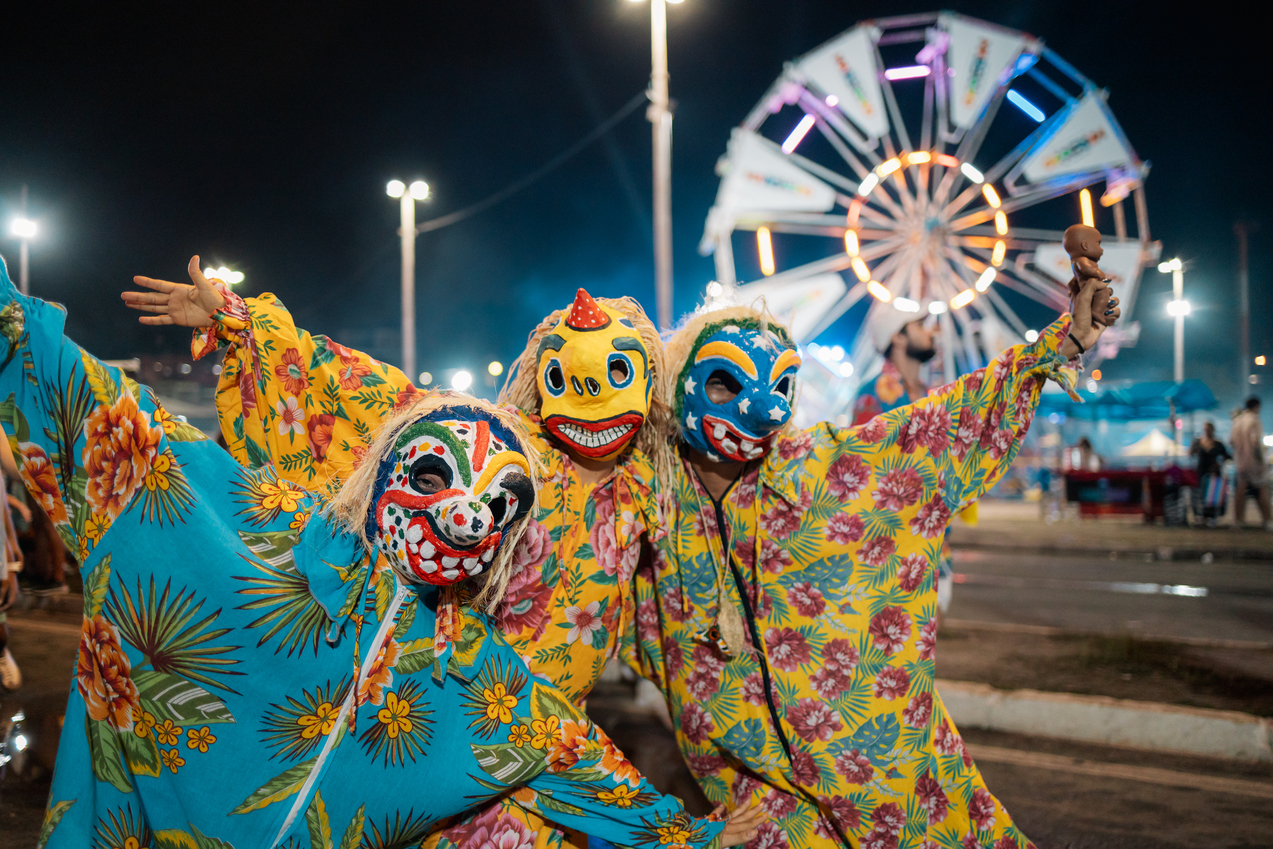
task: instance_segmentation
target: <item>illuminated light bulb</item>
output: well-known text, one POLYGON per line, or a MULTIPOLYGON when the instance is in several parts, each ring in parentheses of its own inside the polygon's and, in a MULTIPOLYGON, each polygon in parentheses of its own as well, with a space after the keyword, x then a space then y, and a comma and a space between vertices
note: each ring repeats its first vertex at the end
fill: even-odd
POLYGON ((995 216, 995 227, 998 234, 1002 236, 1007 234, 1008 230, 1008 225, 1006 215, 1003 211, 998 211, 995 216))
POLYGON ((1086 389, 1091 393, 1096 393, 1098 390, 1098 383, 1094 380, 1089 379, 1086 384, 1086 389))
POLYGON ((857 190, 857 194, 862 197, 868 196, 879 183, 879 178, 877 174, 873 172, 862 181, 857 190))
POLYGON ((965 289, 950 300, 950 307, 954 309, 960 309, 973 301, 977 294, 971 289, 965 289))
POLYGON ((850 204, 846 219, 848 227, 856 227, 863 201, 859 198, 854 198, 850 204))
POLYGON ((911 299, 903 297, 896 297, 893 302, 895 308, 903 312, 916 313, 920 311, 921 307, 920 303, 911 299))
POLYGON ((1040 109, 1024 97, 1014 90, 1009 90, 1007 94, 1007 99, 1015 105, 1031 118, 1035 121, 1040 123, 1045 120, 1046 116, 1040 109))
POLYGON ((889 160, 877 167, 876 172, 880 177, 885 177, 902 167, 900 161, 897 157, 889 160))
POLYGON ((780 147, 784 154, 788 154, 792 153, 815 123, 815 119, 813 115, 809 114, 805 114, 780 147))
POLYGON ((1033 343, 1037 340, 1039 335, 1037 330, 1030 329, 1025 332, 1025 340, 1029 343, 1033 343))
POLYGON ((757 240, 760 266, 763 276, 772 276, 775 272, 774 257, 770 230, 764 226, 757 229, 757 240))
POLYGON ((394 198, 401 198, 406 190, 406 186, 402 181, 394 179, 388 182, 386 189, 387 195, 394 198))
POLYGON ((1266 365, 1267 360, 1265 355, 1260 355, 1254 358, 1255 365, 1260 366, 1266 365))
POLYGON ((870 278, 870 270, 864 261, 859 257, 854 257, 852 261, 852 267, 855 274, 861 282, 867 282, 870 278))
POLYGON ((938 164, 946 167, 955 168, 960 166, 959 160, 953 156, 946 154, 938 154, 934 157, 934 161, 938 164))
POLYGON ((488 366, 488 373, 493 376, 498 376, 502 374, 504 370, 502 363, 498 361, 491 361, 488 366))
POLYGON ((36 223, 30 219, 22 218, 16 218, 11 222, 10 229, 13 236, 20 239, 31 239, 35 237, 38 229, 36 223))
POLYGON ((1102 373, 1100 369, 1095 369, 1091 374, 1091 380, 1098 381, 1102 379, 1102 373))
POLYGON ((829 355, 834 361, 839 362, 843 360, 845 355, 845 351, 843 347, 837 344, 830 348, 829 355))
POLYGON ((1091 194, 1088 189, 1081 189, 1079 197, 1080 201, 1081 215, 1083 224, 1090 227, 1094 227, 1094 219, 1091 194))
POLYGON ((1006 251, 1006 243, 999 239, 995 244, 992 255, 992 263, 995 267, 1001 265, 1005 257, 1006 251))
POLYGON ((867 283, 868 292, 881 301, 887 303, 892 299, 892 295, 887 288, 877 281, 872 280, 867 283))
POLYGON ((982 185, 982 192, 988 204, 997 210, 1001 205, 1001 200, 993 186, 987 183, 982 185))
POLYGON ((892 81, 921 78, 928 76, 931 72, 931 68, 927 65, 917 65, 885 69, 884 75, 887 80, 892 81))
POLYGON ((422 371, 418 378, 420 386, 429 386, 433 381, 433 375, 427 371, 422 371))
POLYGON ((854 371, 854 365, 850 362, 844 362, 839 364, 838 369, 840 376, 846 378, 850 377, 854 371))
POLYGON ((933 301, 928 306, 928 310, 931 315, 940 315, 948 312, 948 306, 946 302, 940 301, 933 301))
POLYGON ((244 272, 235 271, 231 271, 229 277, 230 278, 227 282, 231 285, 236 285, 243 282, 245 278, 244 272))
POLYGON ((828 107, 835 107, 838 105, 839 101, 838 97, 834 95, 829 95, 825 98, 825 102, 828 107))
POLYGON ((992 267, 987 267, 978 278, 975 284, 975 289, 979 292, 985 292, 993 282, 997 275, 996 269, 992 267))
POLYGON ((972 183, 980 184, 984 183, 984 177, 981 172, 970 164, 966 162, 960 165, 960 170, 972 183))
POLYGON ((461 392, 467 390, 472 384, 473 378, 470 372, 462 369, 456 372, 452 377, 451 382, 452 388, 461 392))
POLYGON ((427 183, 421 180, 417 180, 410 184, 409 189, 411 197, 416 200, 426 200, 429 196, 429 187, 427 183))
POLYGON ((1190 315, 1191 311, 1191 305, 1189 301, 1181 299, 1168 302, 1167 307, 1168 314, 1174 317, 1181 317, 1190 315))
POLYGON ((724 287, 717 281, 712 280, 706 285, 706 292, 708 297, 715 298, 719 297, 724 292, 724 287))
POLYGON ((846 230, 844 237, 845 251, 849 256, 854 257, 858 255, 860 248, 858 237, 855 230, 846 230))
POLYGON ((1159 273, 1170 273, 1177 270, 1181 270, 1183 266, 1181 261, 1179 258, 1175 258, 1170 261, 1161 262, 1158 266, 1159 273))
POLYGON ((930 162, 933 158, 931 153, 927 151, 916 151, 908 154, 907 158, 908 164, 915 165, 930 162))

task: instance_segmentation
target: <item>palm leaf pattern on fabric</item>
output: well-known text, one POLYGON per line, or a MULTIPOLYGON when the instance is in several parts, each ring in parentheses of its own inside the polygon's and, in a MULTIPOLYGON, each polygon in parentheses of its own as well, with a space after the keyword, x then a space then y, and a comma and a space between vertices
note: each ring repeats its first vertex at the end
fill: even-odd
POLYGON ((271 704, 263 716, 261 742, 272 750, 271 759, 277 757, 285 761, 311 756, 322 744, 333 728, 353 679, 346 678, 334 683, 330 681, 316 687, 302 691, 299 697, 287 696, 284 702, 271 704))
POLYGON ((241 540, 259 559, 245 559, 258 570, 255 574, 235 577, 249 585, 237 592, 252 598, 237 609, 264 612, 248 626, 266 629, 256 645, 262 646, 279 636, 276 652, 284 651, 289 656, 308 647, 316 654, 325 628, 329 620, 326 612, 311 592, 308 580, 296 569, 292 550, 299 540, 299 533, 285 532, 239 533, 241 540))
POLYGON ((105 610, 110 620, 117 625, 123 638, 144 655, 155 671, 175 674, 216 688, 238 693, 219 678, 224 676, 245 674, 229 668, 241 662, 226 655, 241 647, 230 645, 215 645, 216 641, 230 632, 228 628, 210 628, 221 614, 219 609, 196 620, 204 604, 191 589, 188 593, 184 586, 174 592, 170 578, 159 593, 152 574, 146 590, 138 577, 136 595, 130 594, 127 589, 111 587, 106 601, 105 610))

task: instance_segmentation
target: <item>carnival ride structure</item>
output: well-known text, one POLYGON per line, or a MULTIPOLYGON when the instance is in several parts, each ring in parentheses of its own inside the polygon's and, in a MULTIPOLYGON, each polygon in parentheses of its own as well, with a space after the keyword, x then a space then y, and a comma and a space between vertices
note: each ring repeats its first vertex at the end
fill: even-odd
MULTIPOLYGON (((716 200, 707 217, 699 252, 714 255, 717 279, 707 286, 706 306, 764 300, 806 348, 805 417, 834 418, 849 408, 860 381, 871 378, 883 361, 861 331, 849 351, 813 340, 858 303, 868 301, 864 329, 885 310, 900 310, 936 320, 942 353, 931 378, 940 383, 979 367, 1008 345, 1036 338, 1037 332, 1021 314, 1034 303, 1064 309, 1070 261, 1061 244, 1063 229, 1077 220, 1109 228, 1101 267, 1110 275, 1125 316, 1130 316, 1142 267, 1157 261, 1158 245, 1151 242, 1143 182, 1150 167, 1137 156, 1106 101, 1108 94, 1033 35, 954 13, 940 12, 864 21, 784 66, 783 72, 735 130, 716 169, 721 179, 716 200), (1123 203, 1130 197, 1135 212, 1132 230, 1123 203)), ((1135 341, 1135 326, 1105 335, 1100 355, 1108 357, 1135 341)))

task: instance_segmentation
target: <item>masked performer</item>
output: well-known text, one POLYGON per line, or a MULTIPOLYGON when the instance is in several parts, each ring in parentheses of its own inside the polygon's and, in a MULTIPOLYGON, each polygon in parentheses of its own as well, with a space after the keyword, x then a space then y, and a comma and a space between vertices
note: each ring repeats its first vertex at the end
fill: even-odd
POLYGON ((759 827, 763 845, 814 847, 980 846, 1004 849, 1027 842, 989 793, 934 689, 935 567, 949 517, 982 495, 1009 466, 1034 413, 1045 377, 1073 384, 1068 359, 1095 342, 1090 286, 1075 300, 1074 317, 1062 316, 1034 344, 1008 349, 992 363, 907 406, 879 415, 862 428, 839 429, 823 423, 801 433, 788 429, 800 357, 786 330, 756 311, 738 306, 692 318, 667 344, 668 371, 659 391, 675 411, 681 455, 670 494, 669 531, 651 573, 639 568, 636 666, 664 690, 682 752, 709 799, 754 799, 774 820, 759 827))
POLYGON ((678 801, 657 795, 560 690, 528 677, 520 660, 481 613, 465 614, 462 634, 439 650, 435 641, 437 589, 479 572, 487 575, 474 605, 498 599, 533 503, 533 465, 515 419, 465 396, 428 398, 398 410, 375 434, 362 465, 329 508, 267 467, 251 472, 157 405, 152 394, 62 337, 64 313, 48 303, 20 295, 0 270, 0 409, 25 481, 84 564, 85 627, 41 846, 371 846, 415 846, 436 821, 507 792, 558 821, 622 844, 718 846, 723 824, 687 817, 678 801), (373 545, 384 556, 375 567, 367 556, 373 545))
MULTIPOLYGON (((553 683, 579 704, 591 690, 616 648, 619 633, 631 627, 633 608, 630 580, 647 527, 658 533, 654 502, 656 434, 667 434, 666 408, 649 400, 661 366, 662 346, 652 324, 632 299, 596 301, 581 289, 571 305, 548 316, 532 334, 500 399, 518 407, 542 462, 538 508, 514 556, 515 569, 498 621, 509 641, 536 676, 553 683)), ((246 465, 274 462, 280 475, 302 483, 340 481, 365 450, 365 438, 400 399, 418 392, 400 371, 322 337, 296 329, 288 312, 270 294, 244 300, 200 274, 196 257, 189 268, 193 286, 138 277, 136 283, 153 291, 124 293, 129 305, 159 314, 142 321, 207 327, 196 334, 195 354, 212 351, 221 340, 232 343, 221 374, 218 409, 230 449, 246 465)), ((587 845, 583 834, 563 834, 507 797, 494 809, 451 826, 433 839, 444 845, 467 845, 475 830, 498 824, 555 845, 587 845)), ((727 836, 749 837, 758 811, 735 810, 727 836)), ((670 459, 663 439, 664 464, 670 459)))

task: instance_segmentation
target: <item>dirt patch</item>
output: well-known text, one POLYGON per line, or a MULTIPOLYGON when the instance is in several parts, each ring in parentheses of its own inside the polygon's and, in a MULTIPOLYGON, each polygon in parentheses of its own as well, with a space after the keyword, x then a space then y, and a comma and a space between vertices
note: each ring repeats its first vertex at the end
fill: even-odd
POLYGON ((1125 636, 1081 636, 969 631, 950 628, 942 630, 938 638, 936 670, 939 678, 985 683, 1000 689, 1025 689, 1098 695, 1187 706, 1238 711, 1273 718, 1273 651, 1263 650, 1202 648, 1125 636))

